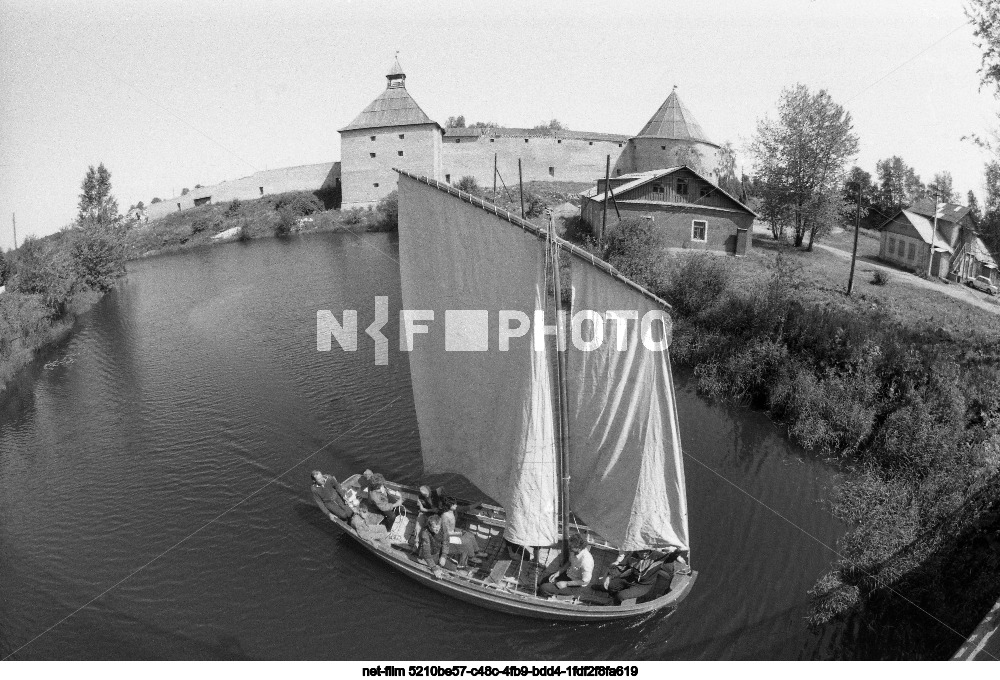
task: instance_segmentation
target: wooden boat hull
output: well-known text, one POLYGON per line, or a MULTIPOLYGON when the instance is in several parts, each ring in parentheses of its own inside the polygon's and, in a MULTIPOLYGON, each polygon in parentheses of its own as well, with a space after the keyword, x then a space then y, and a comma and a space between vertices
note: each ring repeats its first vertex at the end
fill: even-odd
MULTIPOLYGON (((575 622, 615 620, 640 616, 662 610, 671 610, 687 596, 697 577, 697 571, 682 575, 676 574, 672 577, 668 592, 656 598, 643 602, 628 602, 620 605, 590 604, 572 601, 568 598, 543 599, 515 590, 503 590, 481 584, 448 572, 438 580, 424 563, 415 561, 401 551, 390 547, 385 542, 367 540, 358 534, 347 522, 333 516, 333 521, 351 538, 380 560, 422 584, 444 594, 475 605, 510 614, 534 618, 575 622)), ((393 488, 405 492, 405 488, 392 484, 393 488)))

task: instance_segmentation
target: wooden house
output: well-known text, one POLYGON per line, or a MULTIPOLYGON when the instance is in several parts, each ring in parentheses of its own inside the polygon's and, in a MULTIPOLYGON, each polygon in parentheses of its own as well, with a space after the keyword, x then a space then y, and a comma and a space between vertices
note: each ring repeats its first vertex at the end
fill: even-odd
POLYGON ((606 187, 604 178, 598 181, 597 186, 581 194, 581 219, 596 235, 601 232, 605 208, 607 202, 607 230, 611 230, 620 219, 639 217, 653 221, 665 234, 667 247, 722 252, 740 256, 745 255, 751 244, 751 227, 756 214, 744 204, 689 167, 683 165, 653 171, 627 174, 611 178, 610 186, 606 187))

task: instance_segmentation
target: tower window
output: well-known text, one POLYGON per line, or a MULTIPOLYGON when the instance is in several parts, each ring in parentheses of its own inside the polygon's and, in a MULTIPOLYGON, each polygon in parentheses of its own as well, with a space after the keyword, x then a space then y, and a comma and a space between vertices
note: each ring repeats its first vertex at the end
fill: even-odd
POLYGON ((371 141, 375 141, 376 139, 376 135, 375 137, 374 135, 370 137, 371 141))
POLYGON ((491 143, 494 143, 495 140, 492 137, 490 140, 491 143))
POLYGON ((264 188, 262 185, 259 189, 260 195, 263 195, 264 193, 264 188))
POLYGON ((528 143, 529 141, 528 137, 527 139, 526 137, 524 140, 525 143, 528 143))
POLYGON ((622 148, 623 144, 622 146, 622 143, 619 143, 618 146, 618 148, 622 148))
POLYGON ((562 142, 561 138, 560 140, 559 138, 557 141, 558 144, 561 144, 562 142))
POLYGON ((401 134, 403 133, 399 134, 399 139, 401 139, 401 140, 405 138, 405 134, 401 134))
POLYGON ((451 183, 450 176, 450 174, 446 174, 445 177, 446 183, 451 183))
POLYGON ((592 140, 590 143, 589 141, 589 145, 592 146, 593 144, 592 140))
POLYGON ((661 145, 661 150, 666 150, 666 146, 664 144, 662 147, 661 145))
POLYGON ((405 153, 401 150, 398 151, 398 156, 402 157, 404 154, 405 153))
POLYGON ((373 187, 377 188, 379 187, 379 183, 375 182, 377 183, 373 183, 373 187))
POLYGON ((553 166, 549 166, 548 171, 550 175, 551 176, 555 177, 555 167, 553 166))
POLYGON ((678 195, 683 196, 688 196, 688 180, 684 178, 678 178, 676 182, 676 191, 678 195))
POLYGON ((370 155, 371 158, 376 158, 376 154, 375 152, 371 152, 370 155))
POLYGON ((456 139, 455 142, 457 144, 461 142, 461 139, 456 139))

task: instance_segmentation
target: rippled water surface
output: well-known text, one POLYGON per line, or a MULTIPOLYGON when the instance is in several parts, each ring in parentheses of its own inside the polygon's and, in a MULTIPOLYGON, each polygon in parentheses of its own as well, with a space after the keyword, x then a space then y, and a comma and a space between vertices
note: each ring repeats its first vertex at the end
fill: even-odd
MULTIPOLYGON (((395 573, 340 534, 309 501, 308 471, 317 467, 342 476, 370 467, 407 483, 421 481, 419 446, 406 357, 391 349, 389 366, 376 368, 371 344, 362 334, 357 352, 316 352, 316 309, 358 309, 361 329, 373 320, 375 295, 388 295, 393 316, 400 303, 396 244, 390 236, 317 235, 294 239, 222 246, 133 263, 127 282, 81 319, 71 338, 47 353, 0 397, 0 657, 63 659, 115 658, 416 659, 520 659, 825 658, 834 655, 835 640, 806 631, 807 590, 834 559, 828 548, 844 530, 824 507, 835 473, 784 440, 780 430, 756 413, 705 403, 678 377, 680 418, 685 445, 693 560, 701 576, 677 612, 630 623, 566 625, 502 615, 447 598, 395 573)), ((460 479, 440 478, 453 492, 475 495, 460 479)), ((383 331, 396 345, 393 325, 383 331)))

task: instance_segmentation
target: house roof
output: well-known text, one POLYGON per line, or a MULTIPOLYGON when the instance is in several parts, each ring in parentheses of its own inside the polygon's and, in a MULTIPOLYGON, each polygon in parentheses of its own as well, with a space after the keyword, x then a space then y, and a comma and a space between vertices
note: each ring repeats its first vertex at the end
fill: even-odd
POLYGON ((405 76, 397 58, 386 77, 388 81, 386 90, 373 101, 347 126, 339 130, 339 132, 371 128, 425 124, 441 125, 430 119, 405 89, 405 76))
POLYGON ((645 137, 697 141, 713 144, 686 106, 681 102, 675 88, 639 133, 636 137, 645 137))
POLYGON ((984 265, 989 268, 997 269, 998 267, 997 263, 982 240, 977 237, 972 243, 971 248, 971 252, 975 259, 984 265))
MULTIPOLYGON (((646 184, 670 175, 680 170, 686 170, 713 187, 717 191, 731 200, 744 211, 756 217, 760 217, 753 210, 714 183, 686 165, 682 165, 646 172, 625 174, 612 179, 618 180, 627 179, 626 183, 611 187, 611 192, 617 200, 625 201, 621 197, 627 192, 646 184)), ((586 198, 601 203, 608 199, 609 193, 598 193, 595 186, 579 194, 581 198, 586 198)), ((668 203, 672 205, 682 206, 686 208, 699 205, 696 201, 681 203, 668 203)), ((703 206, 707 208, 714 208, 714 206, 703 206)))
MULTIPOLYGON (((909 210, 901 210, 899 214, 906 218, 909 223, 913 226, 922 240, 926 243, 930 244, 932 240, 932 233, 934 229, 932 222, 926 217, 909 210)), ((935 249, 943 252, 954 253, 953 248, 949 245, 947 240, 938 229, 934 240, 934 245, 935 249)))
MULTIPOLYGON (((954 223, 958 223, 970 212, 970 208, 958 204, 950 203, 937 203, 937 215, 938 219, 954 223)), ((923 198, 916 201, 909 209, 910 211, 929 218, 933 219, 935 212, 935 200, 932 198, 923 198)))

